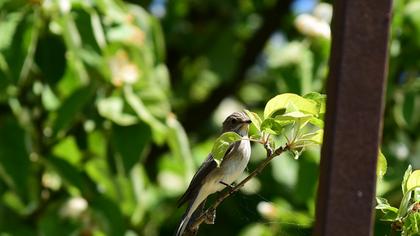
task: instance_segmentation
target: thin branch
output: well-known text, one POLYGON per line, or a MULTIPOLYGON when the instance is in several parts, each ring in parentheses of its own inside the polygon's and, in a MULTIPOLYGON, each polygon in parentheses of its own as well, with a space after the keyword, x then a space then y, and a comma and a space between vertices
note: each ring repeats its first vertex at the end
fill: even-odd
POLYGON ((273 158, 281 154, 285 151, 291 148, 287 145, 283 146, 285 147, 280 147, 273 152, 269 145, 265 145, 267 153, 267 157, 264 161, 259 164, 257 168, 253 171, 243 180, 238 184, 232 188, 227 191, 221 193, 215 201, 211 207, 210 207, 204 212, 189 226, 188 231, 197 231, 198 227, 208 218, 207 216, 215 211, 218 206, 227 198, 244 186, 247 182, 260 173, 268 164, 273 158))

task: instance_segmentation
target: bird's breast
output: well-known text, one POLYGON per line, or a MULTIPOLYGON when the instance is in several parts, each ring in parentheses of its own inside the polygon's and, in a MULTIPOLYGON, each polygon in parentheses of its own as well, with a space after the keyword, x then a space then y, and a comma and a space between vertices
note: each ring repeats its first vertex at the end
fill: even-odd
POLYGON ((222 181, 229 184, 237 180, 237 179, 242 173, 245 169, 249 161, 251 152, 250 143, 248 140, 242 140, 236 148, 236 150, 233 150, 230 156, 223 161, 220 168, 223 170, 223 174, 222 181))

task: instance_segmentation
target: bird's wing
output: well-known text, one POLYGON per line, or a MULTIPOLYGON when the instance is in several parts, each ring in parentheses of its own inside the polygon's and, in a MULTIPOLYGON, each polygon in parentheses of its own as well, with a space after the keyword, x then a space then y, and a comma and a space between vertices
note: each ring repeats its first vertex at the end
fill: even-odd
POLYGON ((195 192, 199 189, 201 185, 201 181, 213 170, 217 167, 217 164, 214 159, 212 155, 213 154, 209 154, 207 158, 200 167, 196 173, 193 177, 186 191, 183 195, 178 201, 178 207, 182 206, 182 205, 190 199, 194 192, 195 192))
MULTIPOLYGON (((190 199, 199 189, 202 185, 202 183, 201 183, 208 174, 217 167, 217 164, 213 157, 214 156, 210 153, 207 158, 200 167, 196 173, 193 177, 186 191, 183 195, 178 201, 178 207, 182 206, 182 205, 190 199)), ((236 144, 231 144, 227 150, 224 157, 228 157, 233 149, 235 145, 236 144)))

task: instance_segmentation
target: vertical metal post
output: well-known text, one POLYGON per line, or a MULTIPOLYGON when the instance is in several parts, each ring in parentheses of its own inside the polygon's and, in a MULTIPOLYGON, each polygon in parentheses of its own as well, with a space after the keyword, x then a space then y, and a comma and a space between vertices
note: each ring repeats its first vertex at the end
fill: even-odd
POLYGON ((392 0, 336 0, 333 7, 332 38, 332 45, 330 61, 330 70, 327 88, 327 106, 324 141, 322 152, 319 189, 318 193, 316 217, 316 224, 313 235, 318 236, 363 236, 372 235, 373 214, 378 146, 381 136, 385 80, 387 69, 387 49, 392 0))

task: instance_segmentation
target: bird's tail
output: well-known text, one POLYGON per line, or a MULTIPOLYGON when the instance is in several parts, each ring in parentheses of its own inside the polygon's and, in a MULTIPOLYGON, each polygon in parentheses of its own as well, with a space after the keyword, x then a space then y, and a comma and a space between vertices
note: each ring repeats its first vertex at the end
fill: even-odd
POLYGON ((196 209, 194 212, 190 212, 191 208, 192 207, 188 207, 188 208, 183 216, 181 221, 176 232, 175 236, 182 236, 189 225, 192 222, 199 216, 200 216, 204 209, 205 204, 206 200, 204 200, 196 209))
POLYGON ((185 215, 182 219, 179 225, 176 233, 175 236, 182 236, 185 231, 187 226, 188 226, 190 219, 191 218, 187 215, 185 215))

